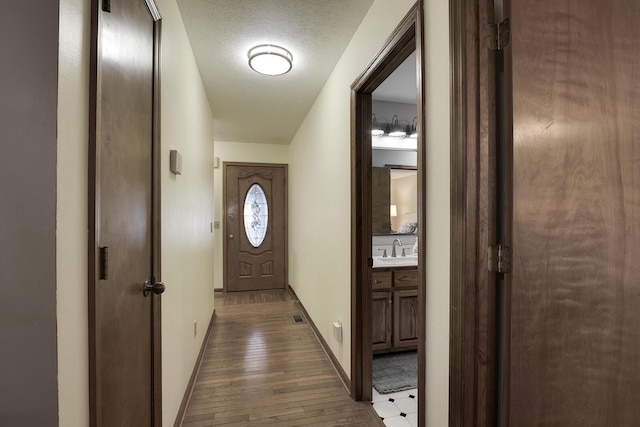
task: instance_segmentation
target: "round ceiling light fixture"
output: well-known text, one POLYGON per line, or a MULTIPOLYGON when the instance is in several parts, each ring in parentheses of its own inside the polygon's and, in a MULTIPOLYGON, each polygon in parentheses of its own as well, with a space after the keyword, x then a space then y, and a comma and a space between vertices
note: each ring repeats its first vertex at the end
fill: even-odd
POLYGON ((261 74, 275 76, 285 74, 292 69, 293 56, 288 50, 282 47, 273 45, 266 44, 255 46, 248 51, 249 65, 253 70, 261 74))

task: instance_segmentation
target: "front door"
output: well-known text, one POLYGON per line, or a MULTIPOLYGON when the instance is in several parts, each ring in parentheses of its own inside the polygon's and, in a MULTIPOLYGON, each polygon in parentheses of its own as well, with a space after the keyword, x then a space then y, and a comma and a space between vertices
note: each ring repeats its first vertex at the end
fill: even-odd
POLYGON ((511 0, 511 44, 506 48, 512 59, 513 103, 513 262, 509 304, 510 328, 505 344, 510 351, 505 371, 505 424, 514 427, 545 426, 553 427, 640 426, 640 130, 640 3, 636 0, 511 0))
MULTIPOLYGON (((154 365, 154 327, 155 305, 159 305, 159 295, 144 291, 144 284, 153 285, 154 256, 153 195, 154 54, 154 21, 145 0, 99 1, 94 30, 97 34, 97 43, 93 48, 93 102, 92 126, 95 130, 91 147, 90 200, 90 313, 91 424, 95 426, 144 426, 159 425, 159 419, 154 417, 154 390, 154 373, 161 368, 154 365)), ((162 292, 162 285, 157 282, 153 291, 162 292)))
POLYGON ((281 289, 286 288, 287 242, 287 189, 286 185, 287 173, 287 165, 242 164, 224 163, 225 197, 225 246, 225 291, 239 291, 281 289))

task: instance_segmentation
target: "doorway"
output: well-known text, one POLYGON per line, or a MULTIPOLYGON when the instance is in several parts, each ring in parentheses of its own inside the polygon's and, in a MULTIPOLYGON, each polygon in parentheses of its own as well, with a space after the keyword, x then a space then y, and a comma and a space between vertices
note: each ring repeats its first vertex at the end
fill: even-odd
POLYGON ((159 102, 160 16, 153 1, 103 2, 97 0, 93 2, 92 32, 89 166, 89 304, 90 422, 92 426, 130 425, 161 426, 161 361, 160 296, 165 286, 160 280, 160 267, 159 102))
MULTIPOLYGON (((381 311, 387 314, 380 323, 388 329, 395 329, 389 326, 393 315, 383 304, 380 291, 373 289, 378 285, 389 285, 382 292, 392 291, 395 272, 374 271, 373 242, 373 154, 372 140, 373 112, 373 92, 409 57, 415 52, 416 81, 415 98, 417 109, 415 124, 416 130, 417 208, 415 215, 417 229, 418 253, 423 255, 426 241, 425 224, 426 208, 424 204, 425 175, 424 118, 422 107, 424 98, 423 29, 423 2, 419 1, 409 12, 365 71, 352 85, 352 292, 352 325, 351 396, 357 400, 372 400, 373 338, 373 307, 382 307, 381 311)), ((403 282, 416 284, 415 294, 402 293, 396 295, 404 297, 407 305, 415 307, 416 316, 413 321, 417 338, 418 393, 423 397, 425 388, 425 324, 425 285, 424 261, 418 255, 416 271, 407 275, 399 274, 403 282)), ((384 195, 386 201, 381 223, 391 231, 390 208, 389 200, 384 195)), ((418 398, 418 420, 422 426, 425 418, 424 397, 418 398)), ((382 340, 391 344, 392 340, 388 335, 382 340)))
POLYGON ((287 165, 237 163, 225 162, 223 166, 223 184, 224 192, 223 209, 225 213, 224 230, 224 292, 286 289, 287 279, 287 165))
POLYGON ((572 1, 504 1, 504 8, 494 11, 494 1, 465 2, 452 0, 453 115, 452 164, 452 239, 459 247, 452 253, 451 372, 450 426, 635 426, 640 424, 640 335, 637 326, 640 321, 640 272, 636 262, 640 237, 640 179, 633 161, 637 148, 635 108, 640 91, 632 72, 640 67, 640 37, 635 24, 640 17, 640 7, 634 2, 572 1), (502 23, 496 34, 512 34, 498 45, 488 46, 488 22, 502 23))

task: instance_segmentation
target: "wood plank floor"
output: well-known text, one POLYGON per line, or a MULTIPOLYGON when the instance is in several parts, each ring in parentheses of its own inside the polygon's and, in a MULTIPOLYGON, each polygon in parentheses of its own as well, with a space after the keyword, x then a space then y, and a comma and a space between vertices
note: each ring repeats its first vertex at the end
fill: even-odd
POLYGON ((384 425, 369 403, 355 402, 350 398, 314 335, 308 323, 294 324, 289 316, 301 313, 287 291, 263 291, 242 293, 216 294, 216 314, 210 338, 182 426, 364 426, 368 427, 384 425))

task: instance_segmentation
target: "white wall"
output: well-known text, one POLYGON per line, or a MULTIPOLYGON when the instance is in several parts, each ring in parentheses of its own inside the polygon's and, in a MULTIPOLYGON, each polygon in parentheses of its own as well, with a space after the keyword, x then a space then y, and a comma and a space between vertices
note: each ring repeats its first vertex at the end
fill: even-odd
POLYGON ((210 228, 213 221, 213 117, 177 4, 175 0, 158 0, 158 6, 163 16, 161 93, 162 109, 162 165, 161 169, 162 191, 162 278, 167 287, 162 302, 163 407, 163 425, 173 424, 213 312, 214 257, 213 234, 210 228), (169 171, 169 152, 173 148, 182 154, 182 175, 176 176, 169 171), (193 337, 194 322, 197 322, 197 336, 193 337))
POLYGON ((88 237, 87 233, 88 173, 89 69, 90 47, 90 0, 60 0, 60 12, 58 102, 57 228, 57 293, 59 426, 80 427, 89 425, 88 372, 88 314, 87 263, 88 237))
POLYGON ((223 190, 222 186, 223 176, 223 162, 241 162, 272 163, 287 164, 289 159, 289 145, 237 142, 215 141, 215 156, 219 158, 219 166, 214 173, 214 215, 215 221, 220 221, 220 228, 214 230, 215 252, 214 257, 215 289, 223 289, 223 237, 222 233, 224 225, 223 200, 223 190))
POLYGON ((368 64, 413 4, 413 0, 377 0, 373 4, 332 73, 290 145, 289 194, 289 240, 289 281, 346 373, 350 374, 350 272, 350 213, 351 205, 350 182, 350 86, 368 64), (332 337, 332 321, 342 320, 344 335, 342 344, 332 337))
MULTIPOLYGON (((163 281, 168 285, 162 301, 163 355, 163 424, 172 426, 213 311, 213 237, 209 229, 213 216, 213 118, 175 0, 159 0, 158 5, 163 16, 162 87, 162 259, 163 281), (183 156, 183 175, 176 177, 169 173, 169 149, 178 149, 183 156), (193 321, 198 321, 198 335, 193 337, 193 321)), ((73 427, 88 426, 87 269, 87 163, 90 26, 90 0, 60 0, 60 10, 58 131, 57 288, 59 408, 59 425, 73 427)))
MULTIPOLYGON (((350 372, 350 100, 350 85, 373 57, 414 2, 408 1, 376 0, 349 45, 290 145, 289 193, 290 207, 290 282, 346 372, 350 372), (331 324, 335 320, 341 320, 344 325, 344 343, 337 343, 332 337, 331 324)), ((427 427, 440 427, 448 424, 449 276, 449 95, 448 0, 425 0, 425 15, 427 147, 427 232, 428 238, 426 260, 427 282, 427 388, 425 397, 427 406, 427 427)))
POLYGON ((427 121, 426 125, 427 155, 427 189, 427 229, 426 278, 427 282, 426 331, 427 352, 426 357, 426 410, 428 427, 448 426, 449 364, 450 251, 450 74, 448 33, 449 35, 449 12, 447 0, 425 0, 424 14, 425 40, 426 95, 425 108, 427 121))

